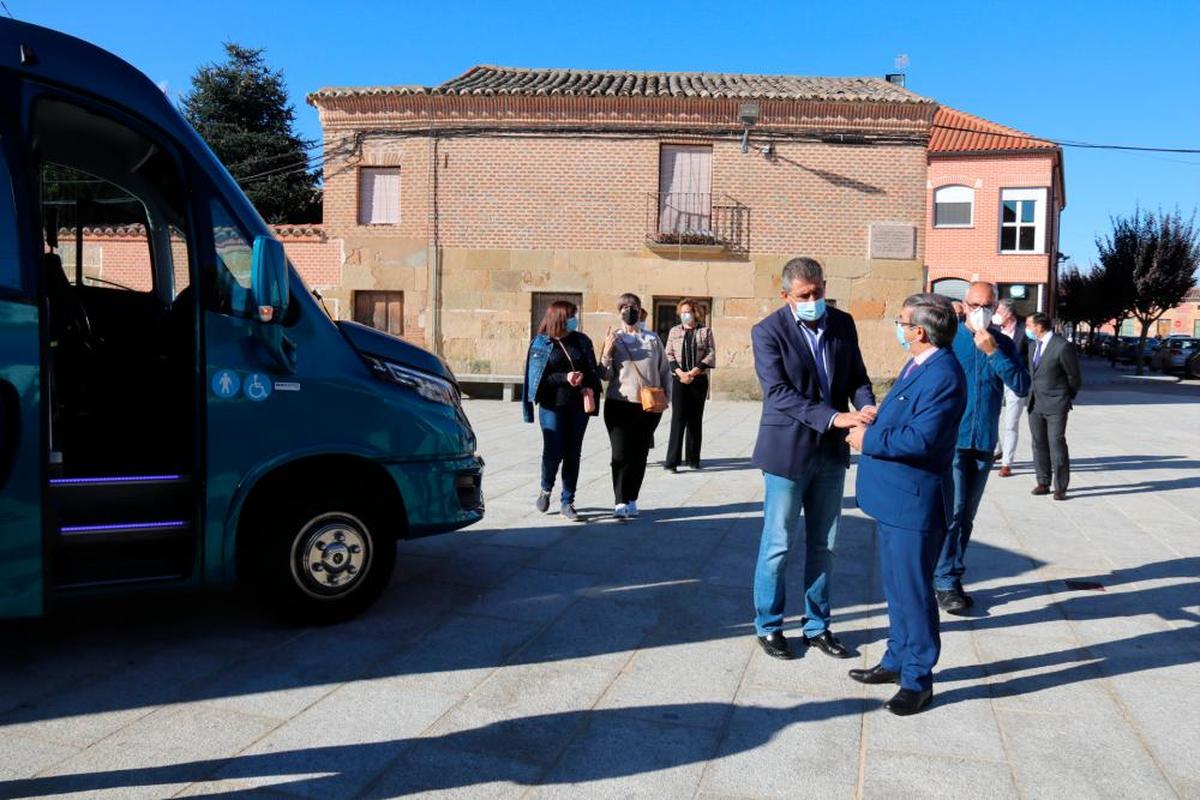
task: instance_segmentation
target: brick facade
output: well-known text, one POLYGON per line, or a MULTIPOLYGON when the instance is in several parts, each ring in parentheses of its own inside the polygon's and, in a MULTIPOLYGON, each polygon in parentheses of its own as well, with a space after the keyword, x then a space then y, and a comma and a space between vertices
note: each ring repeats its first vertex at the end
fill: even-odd
POLYGON ((889 329, 901 299, 922 286, 926 191, 925 132, 932 109, 903 109, 890 115, 871 104, 782 104, 753 131, 750 151, 742 154, 735 106, 721 105, 722 131, 713 130, 710 105, 679 102, 628 103, 617 129, 598 131, 507 130, 499 121, 520 113, 543 124, 576 121, 603 108, 608 101, 574 98, 529 99, 448 98, 450 110, 465 117, 432 137, 409 106, 441 99, 401 97, 356 97, 349 107, 316 99, 325 131, 325 231, 343 242, 343 284, 328 293, 348 318, 355 290, 404 291, 405 337, 441 352, 458 373, 520 374, 530 334, 533 292, 576 292, 582 295, 582 329, 597 341, 616 322, 615 297, 625 290, 640 294, 648 309, 653 298, 689 295, 713 298, 711 320, 720 354, 713 392, 741 397, 757 394, 748 334, 752 325, 779 306, 779 272, 786 259, 801 254, 817 257, 827 268, 830 297, 856 316, 870 368, 879 376, 891 376, 902 358, 889 329), (661 146, 665 144, 711 145, 713 204, 726 197, 750 208, 748 252, 720 254, 647 246, 647 235, 655 220, 661 146), (401 178, 401 216, 399 224, 363 226, 358 219, 359 170, 364 167, 398 167, 401 178), (871 259, 868 253, 869 225, 883 222, 904 223, 915 231, 912 259, 871 259), (842 129, 896 134, 871 143, 836 144, 801 134, 837 114, 842 129), (661 124, 666 111, 694 126, 671 133, 647 133, 639 128, 661 124), (431 285, 441 283, 435 324, 431 285), (775 150, 767 157, 760 149, 769 141, 775 150))

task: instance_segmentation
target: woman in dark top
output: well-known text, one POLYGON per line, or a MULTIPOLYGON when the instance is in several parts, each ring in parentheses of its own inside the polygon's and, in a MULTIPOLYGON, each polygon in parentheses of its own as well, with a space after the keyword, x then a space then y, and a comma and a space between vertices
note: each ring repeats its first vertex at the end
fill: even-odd
POLYGON ((682 322, 670 330, 667 340, 666 351, 673 377, 672 414, 669 443, 664 467, 674 473, 680 464, 686 436, 687 465, 699 470, 701 465, 702 420, 709 389, 708 371, 716 365, 715 344, 711 329, 701 323, 696 302, 684 298, 676 308, 682 322))
POLYGON ((574 521, 579 519, 574 504, 583 441, 589 417, 597 414, 600 387, 593 345, 589 338, 578 330, 577 306, 566 301, 556 301, 550 305, 530 346, 526 362, 523 395, 523 415, 526 422, 533 422, 533 404, 539 405, 539 421, 543 436, 541 490, 535 504, 539 511, 546 512, 560 465, 562 474, 561 511, 564 518, 574 521))

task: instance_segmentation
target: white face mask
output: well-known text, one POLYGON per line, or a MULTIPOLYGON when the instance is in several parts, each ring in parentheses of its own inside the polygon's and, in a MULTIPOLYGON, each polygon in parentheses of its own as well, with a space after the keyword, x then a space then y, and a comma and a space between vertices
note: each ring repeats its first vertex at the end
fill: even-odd
POLYGON ((687 312, 685 312, 680 315, 681 322, 686 325, 691 323, 694 318, 694 314, 687 312))
POLYGON ((999 311, 992 315, 991 321, 993 325, 998 326, 1003 326, 1005 322, 999 311))
POLYGON ((987 308, 977 308, 968 314, 968 319, 972 329, 978 331, 986 329, 988 322, 991 317, 987 308))

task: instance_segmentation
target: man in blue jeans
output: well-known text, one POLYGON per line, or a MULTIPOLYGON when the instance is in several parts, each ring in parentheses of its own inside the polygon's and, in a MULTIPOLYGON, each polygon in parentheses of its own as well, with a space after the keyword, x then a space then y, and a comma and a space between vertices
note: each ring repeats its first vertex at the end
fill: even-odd
POLYGON ((973 529, 974 521, 993 463, 1005 386, 1020 398, 1029 393, 1030 377, 1013 341, 991 323, 997 304, 995 287, 990 283, 978 281, 970 285, 964 301, 966 318, 953 339, 953 351, 965 374, 967 386, 967 405, 959 426, 952 471, 954 487, 953 513, 934 574, 934 587, 939 607, 950 614, 964 614, 973 604, 972 598, 963 591, 962 578, 965 572, 965 554, 973 529))
POLYGON ((764 522, 754 582, 755 626, 759 643, 768 655, 784 660, 795 656, 782 631, 786 599, 785 575, 788 556, 803 514, 805 525, 805 550, 803 635, 805 642, 834 657, 847 658, 851 653, 830 631, 830 577, 849 455, 845 430, 872 422, 875 414, 875 399, 858 344, 856 327, 850 315, 825 305, 825 278, 820 264, 809 258, 794 258, 783 267, 781 293, 785 305, 753 327, 752 338, 756 373, 762 388, 764 406, 752 463, 763 471, 765 485, 764 522), (858 411, 849 411, 851 400, 858 411))

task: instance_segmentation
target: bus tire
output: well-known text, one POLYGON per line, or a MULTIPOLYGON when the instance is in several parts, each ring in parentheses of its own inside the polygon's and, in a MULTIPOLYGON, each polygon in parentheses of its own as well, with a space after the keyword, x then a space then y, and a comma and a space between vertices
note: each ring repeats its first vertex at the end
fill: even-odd
POLYGON ((387 528, 378 505, 348 489, 340 491, 324 491, 284 512, 260 551, 258 569, 271 604, 288 617, 307 624, 330 624, 354 617, 372 604, 389 584, 394 570, 396 555, 395 539, 387 528))

